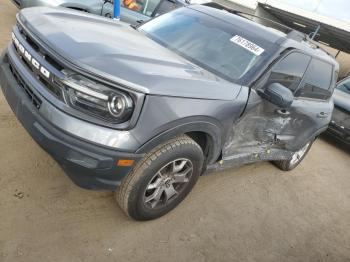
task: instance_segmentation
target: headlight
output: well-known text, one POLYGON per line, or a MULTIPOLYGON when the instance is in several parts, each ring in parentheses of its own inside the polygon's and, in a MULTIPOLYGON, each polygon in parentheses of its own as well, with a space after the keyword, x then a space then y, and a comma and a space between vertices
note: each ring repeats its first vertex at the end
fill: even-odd
POLYGON ((97 117, 109 122, 116 123, 121 123, 127 121, 131 116, 134 108, 133 101, 129 95, 121 91, 117 91, 106 86, 95 82, 80 75, 69 75, 66 79, 61 81, 65 90, 65 99, 67 104, 74 108, 83 112, 97 117))

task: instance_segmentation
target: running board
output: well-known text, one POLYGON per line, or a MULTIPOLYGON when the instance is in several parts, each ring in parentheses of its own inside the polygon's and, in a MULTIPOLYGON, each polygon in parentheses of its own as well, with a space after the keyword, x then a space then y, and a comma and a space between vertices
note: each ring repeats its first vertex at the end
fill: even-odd
POLYGON ((293 154, 294 152, 284 150, 280 149, 269 149, 263 152, 255 153, 248 152, 238 153, 233 156, 227 157, 213 164, 207 166, 206 171, 201 175, 207 175, 217 171, 225 170, 231 168, 237 167, 248 164, 265 161, 276 161, 289 159, 293 154))

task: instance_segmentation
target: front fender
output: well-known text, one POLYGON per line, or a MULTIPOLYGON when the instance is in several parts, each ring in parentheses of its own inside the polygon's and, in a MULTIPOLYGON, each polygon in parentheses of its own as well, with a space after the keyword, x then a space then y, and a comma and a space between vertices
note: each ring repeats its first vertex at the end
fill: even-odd
POLYGON ((239 117, 246 102, 246 97, 244 94, 237 97, 234 101, 225 100, 200 99, 179 97, 157 96, 147 95, 144 104, 142 111, 137 124, 131 132, 141 145, 135 152, 142 153, 147 153, 158 145, 163 143, 174 137, 191 132, 201 132, 207 135, 209 143, 209 152, 206 153, 208 157, 206 162, 211 163, 217 160, 221 153, 223 144, 226 140, 228 130, 232 127, 232 123, 239 117))

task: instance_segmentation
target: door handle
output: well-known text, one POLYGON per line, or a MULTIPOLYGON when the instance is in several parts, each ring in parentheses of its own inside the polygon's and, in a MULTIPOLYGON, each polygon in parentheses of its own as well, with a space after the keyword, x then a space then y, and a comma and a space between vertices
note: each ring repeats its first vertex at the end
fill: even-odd
POLYGON ((324 112, 321 112, 317 114, 317 117, 320 118, 327 118, 329 114, 324 112))

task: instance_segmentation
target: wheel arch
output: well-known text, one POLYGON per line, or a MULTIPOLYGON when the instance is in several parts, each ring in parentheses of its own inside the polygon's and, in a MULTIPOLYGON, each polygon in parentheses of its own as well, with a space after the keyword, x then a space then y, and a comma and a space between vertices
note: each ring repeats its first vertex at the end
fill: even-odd
POLYGON ((209 122, 199 121, 178 125, 163 132, 157 135, 141 146, 135 153, 147 153, 160 144, 164 143, 169 140, 173 138, 184 134, 187 135, 197 143, 200 145, 206 158, 206 163, 214 163, 218 159, 221 154, 222 140, 222 134, 221 129, 219 126, 209 122))

